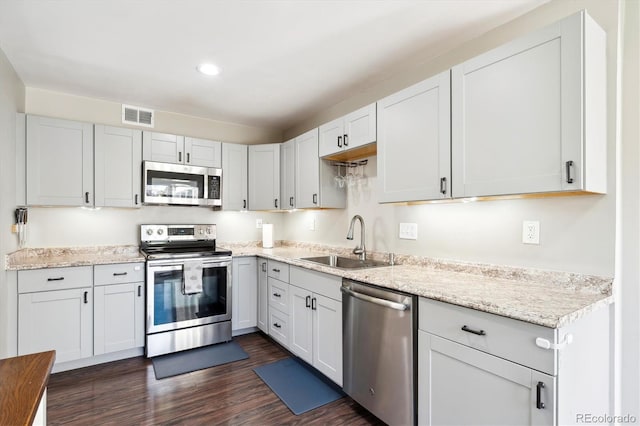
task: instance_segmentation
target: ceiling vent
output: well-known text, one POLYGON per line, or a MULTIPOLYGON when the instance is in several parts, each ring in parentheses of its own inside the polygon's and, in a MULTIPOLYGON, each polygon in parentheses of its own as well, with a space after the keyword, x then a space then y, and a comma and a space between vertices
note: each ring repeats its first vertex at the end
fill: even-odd
POLYGON ((122 104, 122 123, 147 127, 154 127, 154 111, 152 110, 140 107, 122 104))

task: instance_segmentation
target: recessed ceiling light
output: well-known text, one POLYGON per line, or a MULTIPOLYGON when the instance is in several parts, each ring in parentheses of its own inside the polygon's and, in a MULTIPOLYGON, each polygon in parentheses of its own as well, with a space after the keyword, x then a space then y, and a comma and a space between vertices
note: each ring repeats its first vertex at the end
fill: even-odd
POLYGON ((197 70, 201 73, 209 76, 213 76, 218 75, 220 71, 218 67, 215 65, 211 63, 203 63, 197 66, 197 70))

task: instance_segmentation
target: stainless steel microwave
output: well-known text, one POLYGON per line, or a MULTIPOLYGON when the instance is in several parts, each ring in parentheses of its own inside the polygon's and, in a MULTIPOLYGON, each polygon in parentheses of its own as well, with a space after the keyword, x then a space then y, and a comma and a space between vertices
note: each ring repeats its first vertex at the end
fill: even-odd
POLYGON ((206 206, 219 207, 222 203, 221 195, 222 189, 222 170, 218 168, 213 168, 167 163, 143 161, 143 204, 150 204, 196 206, 206 206))

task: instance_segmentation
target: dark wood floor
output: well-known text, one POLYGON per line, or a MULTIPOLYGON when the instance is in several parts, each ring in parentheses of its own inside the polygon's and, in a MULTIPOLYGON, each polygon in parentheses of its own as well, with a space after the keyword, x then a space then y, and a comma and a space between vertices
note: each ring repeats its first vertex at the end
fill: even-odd
POLYGON ((141 357, 54 374, 49 381, 47 415, 49 424, 103 425, 107 424, 130 425, 221 425, 238 425, 331 424, 368 425, 383 424, 347 396, 339 400, 298 416, 292 413, 252 370, 256 366, 267 364, 290 355, 263 334, 254 333, 234 338, 249 355, 248 359, 156 381, 151 360, 141 357))

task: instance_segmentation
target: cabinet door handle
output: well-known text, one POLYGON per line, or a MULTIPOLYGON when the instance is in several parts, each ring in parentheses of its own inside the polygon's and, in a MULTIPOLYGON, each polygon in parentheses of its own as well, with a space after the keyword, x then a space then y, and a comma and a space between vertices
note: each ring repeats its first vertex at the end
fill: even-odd
POLYGON ((139 285, 138 288, 138 297, 141 297, 141 285, 139 285))
POLYGON ((294 197, 290 197, 290 207, 293 207, 294 206, 293 199, 294 201, 294 197))
POLYGON ((51 282, 52 281, 60 281, 64 280, 64 277, 57 277, 53 278, 47 278, 47 281, 51 282))
POLYGON ((178 152, 178 162, 182 162, 182 152, 178 152))
POLYGON ((348 146, 348 135, 346 134, 344 134, 344 145, 345 147, 348 146))
POLYGON ((337 144, 339 148, 342 148, 343 144, 342 146, 342 136, 338 136, 337 139, 337 144))
POLYGON ((135 205, 138 205, 139 203, 139 194, 135 194, 135 205))
POLYGON ((190 163, 190 153, 186 153, 186 162, 189 163, 190 163))
POLYGON ((280 269, 273 268, 272 271, 278 273, 280 273, 280 269))
POLYGON ((474 330, 470 328, 466 325, 462 325, 464 326, 461 329, 461 330, 474 334, 482 336, 486 335, 486 332, 483 330, 474 330))
POLYGON ((89 202, 89 192, 87 192, 89 191, 85 192, 85 203, 88 204, 89 204, 90 200, 89 202))
POLYGON ((447 190, 446 181, 446 177, 442 177, 440 180, 440 191, 441 193, 446 195, 447 190))
POLYGON ((262 267, 262 271, 265 272, 267 272, 267 266, 266 262, 263 262, 261 266, 262 267))
POLYGON ((275 208, 278 208, 278 201, 277 197, 274 201, 274 204, 275 208))
POLYGON ((272 324, 275 326, 273 327, 279 328, 277 329, 281 328, 281 325, 277 323, 272 324))
POLYGON ((281 297, 281 294, 277 293, 273 293, 273 296, 279 298, 281 297))
POLYGON ((313 204, 317 204, 318 202, 318 198, 317 193, 314 193, 312 199, 313 204))
POLYGON ((246 199, 243 199, 243 209, 246 209, 247 207, 247 203, 246 199))
POLYGON ((567 183, 571 184, 574 183, 574 179, 571 176, 571 168, 573 167, 574 163, 574 162, 570 160, 565 163, 566 167, 567 183))
POLYGON ((117 273, 113 273, 113 276, 125 276, 129 273, 125 272, 121 272, 117 273))
POLYGON ((311 309, 313 310, 317 310, 317 302, 315 297, 311 299, 311 309))
POLYGON ((84 303, 87 304, 88 304, 88 291, 85 291, 84 294, 84 303))
POLYGON ((541 393, 543 388, 545 388, 545 384, 543 382, 539 381, 536 386, 536 408, 539 409, 544 409, 545 407, 544 401, 543 403, 541 393))
POLYGON ((305 307, 309 308, 310 306, 311 308, 311 296, 307 295, 309 296, 306 296, 305 301, 305 307))

